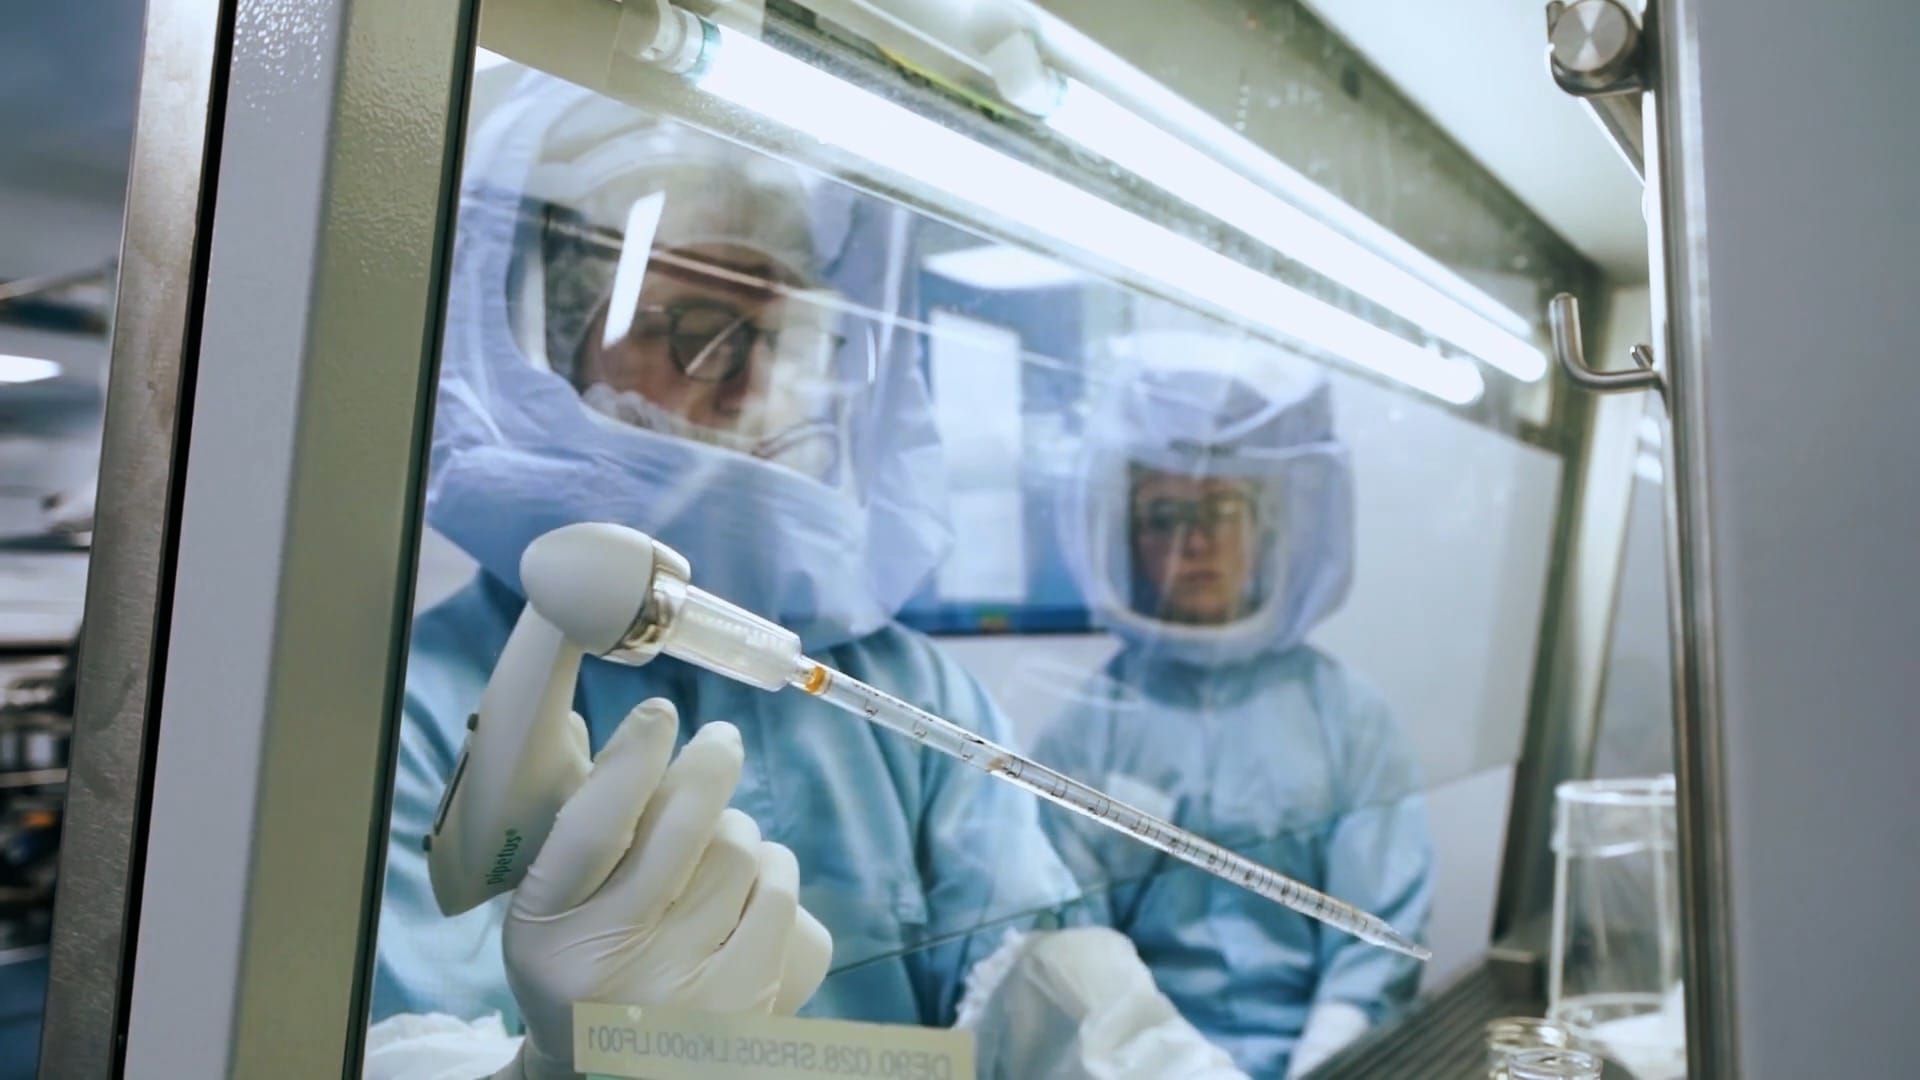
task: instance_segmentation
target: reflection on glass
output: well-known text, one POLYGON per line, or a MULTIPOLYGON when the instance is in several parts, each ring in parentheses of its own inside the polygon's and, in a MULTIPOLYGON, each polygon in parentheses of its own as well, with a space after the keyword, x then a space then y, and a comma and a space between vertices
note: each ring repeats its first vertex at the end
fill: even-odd
POLYGON ((761 956, 739 955, 752 914, 740 901, 779 874, 753 852, 763 838, 793 851, 802 914, 832 933, 832 972, 806 1005, 810 1014, 915 1024, 951 1024, 969 972, 1012 927, 1028 927, 1075 896, 1073 882, 1041 832, 1033 798, 798 694, 770 694, 666 658, 637 669, 586 659, 571 701, 585 725, 573 754, 583 783, 519 890, 452 919, 441 916, 421 849, 474 709, 523 605, 518 561, 534 538, 575 521, 612 521, 642 530, 690 556, 704 586, 797 632, 811 656, 991 738, 1007 738, 1002 717, 967 673, 892 617, 950 550, 943 464, 914 311, 914 224, 902 211, 819 176, 549 78, 531 75, 479 122, 470 141, 443 347, 427 520, 479 564, 473 583, 418 618, 412 644, 374 1004, 376 1017, 434 1012, 524 1020, 530 1037, 520 1056, 532 1072, 565 1064, 565 1008, 579 998, 734 1010, 798 1005, 826 970, 805 971, 806 926, 765 936, 761 956), (685 852, 660 877, 626 869, 659 861, 661 850, 685 852), (610 767, 632 772, 632 785, 595 784, 610 767), (690 909, 713 913, 691 930, 680 921, 690 909), (678 712, 629 710, 658 697, 678 712))
MULTIPOLYGON (((1486 380, 1466 356, 1439 353, 1022 159, 729 29, 718 62, 665 96, 675 121, 546 76, 475 100, 442 349, 427 523, 477 566, 470 581, 420 613, 412 644, 374 1001, 375 1014, 502 1015, 529 1076, 565 1071, 565 1013, 574 999, 810 1015, 978 1029, 986 1076, 1043 1076, 1095 1014, 1126 1013, 1167 1057, 1143 1075, 1298 1074, 1409 998, 1416 968, 1118 836, 1082 833, 1071 816, 796 692, 767 693, 667 658, 634 669, 587 658, 568 697, 584 730, 551 746, 578 783, 554 866, 538 862, 519 892, 445 918, 419 849, 524 602, 519 558, 536 538, 578 521, 617 521, 684 552, 698 585, 790 629, 822 663, 1064 771, 1423 936, 1433 876, 1420 781, 1452 781, 1510 755, 1526 688, 1557 462, 1439 404, 1476 399, 1486 380), (761 841, 789 848, 799 911, 769 919, 764 902, 790 871, 761 841), (991 237, 908 211, 875 191, 988 227, 991 237), (706 132, 706 127, 802 157, 797 165, 706 132), (1311 360, 1248 337, 1248 330, 1299 343, 1311 360), (1007 240, 1050 236, 1043 254, 1007 240), (1161 291, 1149 299, 1101 272, 1161 291)), ((655 87, 606 75, 602 89, 652 102, 655 87)))
MULTIPOLYGON (((877 95, 832 77, 743 34, 721 27, 713 39, 714 57, 695 77, 699 90, 868 161, 879 163, 926 188, 952 193, 980 211, 1046 235, 1170 291, 1266 330, 1298 339, 1452 404, 1470 404, 1483 396, 1485 381, 1473 362, 1408 341, 1314 295, 1248 267, 1156 221, 1105 202, 1079 187, 987 147, 877 95)), ((1392 283, 1405 279, 1412 296, 1396 288, 1389 294, 1396 306, 1422 310, 1431 303, 1444 307, 1473 331, 1448 334, 1536 380, 1546 371, 1539 349, 1397 269, 1392 283)), ((1249 202, 1244 190, 1255 187, 1242 179, 1237 186, 1170 184, 1212 212, 1265 223, 1292 241, 1287 254, 1301 257, 1300 239, 1333 233, 1310 216, 1265 194, 1249 202)), ((1389 263, 1361 256, 1360 245, 1347 243, 1332 261, 1334 280, 1384 280, 1389 263)), ((1153 182, 1169 182, 1165 169, 1145 169, 1141 174, 1153 182)), ((1173 162, 1189 163, 1199 156, 1181 145, 1173 162)), ((1146 126, 1137 116, 1117 141, 1146 126)), ((1084 121, 1071 129, 1075 135, 1089 130, 1084 121)))
MULTIPOLYGON (((1135 335, 1114 346, 1116 372, 1088 422, 1079 474, 1065 489, 1064 544, 1097 619, 1122 641, 1119 652, 1083 684, 1075 701, 1041 738, 1037 756, 1073 775, 1095 778, 1264 863, 1386 918, 1403 934, 1420 935, 1430 907, 1432 859, 1413 756, 1378 695, 1344 664, 1303 642, 1310 631, 1342 603, 1352 574, 1353 502, 1350 457, 1335 435, 1329 386, 1322 375, 1241 338, 1161 331, 1135 335)), ((1412 996, 1417 965, 1158 861, 1156 856, 1057 817, 1042 820, 1081 877, 1114 882, 1099 898, 1098 919, 1128 934, 1176 1006, 1252 1075, 1275 1076, 1309 1065, 1412 996)))

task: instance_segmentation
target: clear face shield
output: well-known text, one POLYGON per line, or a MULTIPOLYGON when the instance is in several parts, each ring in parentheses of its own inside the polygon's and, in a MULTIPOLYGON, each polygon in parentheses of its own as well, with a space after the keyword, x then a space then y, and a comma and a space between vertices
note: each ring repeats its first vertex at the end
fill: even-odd
POLYGON ((1167 623, 1192 626, 1219 626, 1239 620, 1260 607, 1279 585, 1273 577, 1284 572, 1284 559, 1278 557, 1283 509, 1277 481, 1181 473, 1135 464, 1129 467, 1126 546, 1123 559, 1111 569, 1125 577, 1124 591, 1135 613, 1167 623))
MULTIPOLYGON (((667 190, 637 198, 627 212, 625 232, 594 225, 568 206, 539 205, 540 288, 524 290, 537 311, 523 313, 523 323, 539 320, 546 364, 569 380, 596 415, 607 421, 714 446, 765 461, 859 497, 864 486, 849 450, 855 423, 875 388, 878 341, 877 318, 814 280, 805 231, 779 229, 780 223, 739 219, 756 208, 708 201, 676 215, 667 190)), ((804 222, 805 206, 759 208, 804 222)))
POLYGON ((1101 621, 1138 645, 1194 663, 1211 664, 1294 643, 1344 595, 1350 563, 1351 504, 1345 453, 1331 437, 1329 400, 1323 384, 1287 358, 1231 340, 1168 334, 1128 340, 1146 355, 1121 355, 1135 364, 1104 387, 1088 426, 1083 479, 1068 507, 1067 550, 1079 553, 1075 573, 1101 621))

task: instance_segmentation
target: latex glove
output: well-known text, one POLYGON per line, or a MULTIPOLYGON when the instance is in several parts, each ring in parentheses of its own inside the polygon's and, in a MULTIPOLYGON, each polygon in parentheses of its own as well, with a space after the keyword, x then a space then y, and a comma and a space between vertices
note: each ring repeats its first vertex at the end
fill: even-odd
POLYGON ((1025 1080, 1247 1080, 1228 1054, 1205 1039, 1158 989, 1129 939, 1104 927, 1084 927, 1025 935, 1015 934, 971 973, 957 1026, 977 1031, 984 1077, 1016 1077, 1025 1080))
POLYGON ((1297 1080, 1321 1065, 1368 1030, 1370 1022, 1365 1011, 1350 1003, 1330 1000, 1314 1004, 1289 1059, 1286 1080, 1297 1080))
POLYGON ((513 895, 501 934, 508 981, 524 1017, 527 1035, 517 1060, 500 1075, 533 1080, 572 1076, 573 1005, 581 1000, 639 1006, 662 1005, 722 1012, 794 1012, 823 981, 831 954, 831 937, 820 923, 798 906, 798 866, 787 847, 763 841, 751 817, 727 807, 744 765, 740 733, 729 723, 708 723, 672 758, 679 718, 671 703, 652 698, 629 714, 574 795, 565 802, 542 849, 513 895))

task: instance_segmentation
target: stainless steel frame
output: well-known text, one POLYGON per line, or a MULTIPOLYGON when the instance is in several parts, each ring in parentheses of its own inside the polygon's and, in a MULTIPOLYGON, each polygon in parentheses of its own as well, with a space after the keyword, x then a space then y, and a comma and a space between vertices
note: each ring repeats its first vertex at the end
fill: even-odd
POLYGON ((1920 155, 1920 117, 1905 105, 1920 82, 1908 60, 1920 30, 1920 8, 1905 0, 1847 4, 1844 13, 1791 0, 1665 0, 1661 17, 1661 264, 1675 406, 1675 545, 1683 658, 1679 736, 1693 1074, 1702 1077, 1912 1076, 1911 1026, 1920 941, 1912 926, 1920 863, 1914 856, 1915 642, 1920 640, 1920 575, 1914 574, 1914 538, 1920 535, 1920 471, 1914 470, 1913 401, 1920 400, 1919 309, 1913 303, 1920 221, 1910 210, 1920 155))
POLYGON ((105 419, 76 714, 51 954, 51 985, 42 1032, 42 1074, 66 1078, 109 1077, 118 1069, 131 945, 127 929, 137 909, 149 739, 158 702, 157 677, 164 668, 181 461, 199 331, 200 286, 209 239, 211 170, 217 166, 216 103, 224 80, 221 43, 231 8, 192 0, 150 0, 147 8, 139 110, 132 153, 105 419))
POLYGON ((110 1075, 123 1033, 125 1071, 133 1076, 340 1075, 357 1072, 373 922, 384 849, 391 730, 403 665, 422 466, 471 36, 471 5, 237 0, 227 7, 156 0, 151 18, 124 278, 127 299, 114 356, 98 577, 91 588, 78 791, 101 788, 111 797, 77 801, 70 811, 79 844, 65 859, 47 1075, 110 1075), (147 396, 182 372, 184 464, 169 483, 172 411, 147 396), (125 853, 141 844, 137 775, 143 741, 152 757, 143 864, 125 853), (138 919, 134 952, 119 941, 116 914, 138 919), (131 955, 131 963, 90 970, 82 954, 131 955), (168 510, 179 518, 171 567, 165 560, 168 510), (203 175, 200 134, 220 151, 203 175), (137 727, 117 728, 113 690, 137 727))
MULTIPOLYGON (((1586 79, 1564 68, 1554 46, 1549 49, 1553 76, 1563 89, 1587 101, 1634 168, 1649 182, 1650 282, 1657 343, 1666 368, 1644 346, 1633 349, 1637 370, 1602 374, 1585 366, 1576 301, 1566 294, 1553 299, 1550 317, 1559 365, 1574 382, 1600 394, 1647 389, 1661 393, 1670 418, 1666 468, 1667 568, 1684 907, 1690 1076, 1698 1080, 1739 1075, 1726 800, 1727 783, 1715 592, 1713 527, 1708 496, 1706 220, 1699 67, 1690 0, 1662 0, 1645 5, 1646 33, 1633 33, 1632 16, 1618 0, 1607 0, 1629 25, 1607 67, 1586 79), (1656 120, 1651 140, 1643 136, 1641 98, 1651 97, 1656 120)), ((1566 6, 1555 1, 1547 8, 1550 38, 1566 6)))
POLYGON ((1732 884, 1728 861, 1723 696, 1720 678, 1713 526, 1708 489, 1706 388, 1710 354, 1707 325, 1704 147, 1696 37, 1690 17, 1691 0, 1660 0, 1649 12, 1656 20, 1655 47, 1657 136, 1648 147, 1648 175, 1659 188, 1650 202, 1649 235, 1655 244, 1650 269, 1656 347, 1664 350, 1669 416, 1667 483, 1669 625, 1673 638, 1674 711, 1690 1077, 1701 1080, 1741 1076, 1734 972, 1732 884))
MULTIPOLYGON (((151 161, 136 154, 134 201, 180 192, 189 174, 195 201, 208 180, 179 142, 146 126, 204 114, 204 144, 220 147, 210 229, 150 239, 179 268, 179 327, 173 371, 189 371, 190 450, 169 497, 140 520, 154 526, 146 579, 108 559, 93 587, 152 597, 145 633, 93 631, 90 673, 138 672, 121 690, 139 727, 130 734, 103 713, 100 750, 78 747, 76 761, 119 748, 97 789, 116 798, 103 810, 75 803, 76 832, 107 828, 124 852, 94 897, 65 889, 56 959, 80 978, 56 988, 48 1039, 51 1075, 111 1075, 116 1056, 104 1032, 124 1032, 128 1072, 165 1077, 354 1071, 385 830, 388 757, 401 678, 425 431, 472 21, 471 6, 234 0, 225 22, 178 0, 154 0, 165 34, 198 34, 191 46, 149 32, 149 70, 171 71, 196 54, 208 62, 201 100, 161 109, 156 81, 141 115, 151 161), (120 920, 138 916, 138 958, 124 969, 83 971, 82 956, 110 920, 121 956, 120 920), (137 819, 141 747, 151 746, 151 827, 137 819), (169 561, 167 520, 177 513, 177 559, 169 561), (145 866, 130 863, 144 830, 145 866)), ((521 50, 547 48, 556 30, 584 28, 525 0, 496 0, 487 18, 521 50)), ((116 339, 114 412, 141 400, 119 380, 140 378, 139 351, 167 341, 167 324, 128 322, 116 339)), ((148 469, 155 439, 139 442, 110 430, 148 469)), ((1605 616, 1592 596, 1570 609, 1583 626, 1605 616)), ((131 287, 123 321, 148 301, 131 287)), ((152 433, 132 419, 109 420, 123 431, 152 433)), ((1604 650, 1604 633, 1570 638, 1604 650)))

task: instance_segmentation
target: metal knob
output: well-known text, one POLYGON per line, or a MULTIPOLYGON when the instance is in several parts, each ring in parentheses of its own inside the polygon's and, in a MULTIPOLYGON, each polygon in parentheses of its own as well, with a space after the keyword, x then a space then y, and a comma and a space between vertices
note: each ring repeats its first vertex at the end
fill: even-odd
POLYGON ((1546 7, 1549 43, 1547 54, 1551 77, 1565 92, 1581 98, 1635 173, 1644 180, 1645 165, 1641 93, 1647 88, 1648 48, 1636 15, 1619 0, 1575 0, 1570 4, 1555 0, 1546 7))
POLYGON ((1548 10, 1551 57, 1557 72, 1594 90, 1604 90, 1634 75, 1638 64, 1639 27, 1634 15, 1616 0, 1575 0, 1570 4, 1550 4, 1548 10))

